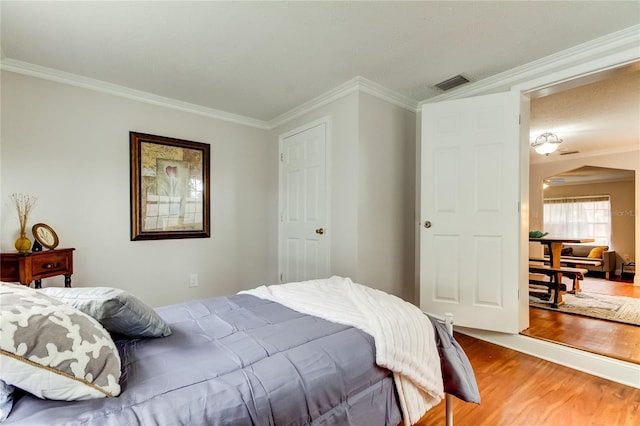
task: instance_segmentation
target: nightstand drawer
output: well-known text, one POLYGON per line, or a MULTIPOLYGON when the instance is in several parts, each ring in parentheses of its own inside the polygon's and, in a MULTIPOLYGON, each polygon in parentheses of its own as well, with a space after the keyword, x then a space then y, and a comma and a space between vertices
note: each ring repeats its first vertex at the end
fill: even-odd
POLYGON ((37 279, 52 276, 68 274, 72 274, 72 252, 68 251, 64 251, 60 252, 56 251, 57 252, 44 252, 43 255, 32 258, 32 264, 31 271, 33 279, 37 279))
POLYGON ((1 253, 1 277, 2 281, 13 282, 19 282, 25 285, 30 285, 31 282, 35 281, 35 287, 40 289, 41 279, 61 275, 65 275, 65 287, 71 287, 71 276, 73 273, 73 254, 74 248, 67 248, 65 249, 57 249, 24 253, 1 253))

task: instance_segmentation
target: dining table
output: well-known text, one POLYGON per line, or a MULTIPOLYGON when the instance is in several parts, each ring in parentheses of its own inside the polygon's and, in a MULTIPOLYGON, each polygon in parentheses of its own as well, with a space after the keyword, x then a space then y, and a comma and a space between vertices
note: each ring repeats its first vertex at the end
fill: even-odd
POLYGON ((529 237, 529 242, 538 242, 547 246, 549 255, 550 268, 554 270, 555 284, 555 292, 554 299, 552 302, 552 306, 556 307, 563 303, 559 285, 562 283, 561 258, 561 254, 564 243, 588 243, 596 241, 591 238, 579 238, 557 237, 543 236, 545 237, 529 237))
POLYGON ((554 268, 559 268, 561 265, 561 253, 564 243, 585 243, 594 242, 595 240, 591 238, 578 238, 556 237, 549 237, 545 236, 543 237, 529 237, 529 242, 538 242, 547 246, 550 259, 550 266, 554 268))

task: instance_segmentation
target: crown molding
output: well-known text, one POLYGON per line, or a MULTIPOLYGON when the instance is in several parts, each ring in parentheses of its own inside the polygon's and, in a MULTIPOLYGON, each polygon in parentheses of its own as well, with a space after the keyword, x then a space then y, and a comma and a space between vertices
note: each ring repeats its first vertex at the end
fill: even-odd
POLYGON ((333 102, 358 90, 358 78, 356 77, 320 95, 274 118, 268 122, 268 128, 272 129, 288 122, 315 109, 333 102))
POLYGON ((0 70, 12 72, 78 87, 109 94, 133 100, 212 118, 262 129, 268 129, 267 122, 235 114, 169 98, 111 83, 70 73, 9 58, 3 57, 0 63, 0 70))
POLYGON ((311 111, 357 91, 369 94, 399 107, 416 113, 423 104, 484 94, 499 90, 505 90, 521 82, 531 80, 543 74, 626 49, 637 49, 640 44, 640 24, 565 50, 538 60, 428 99, 421 102, 417 102, 368 79, 358 76, 268 121, 259 120, 174 99, 78 75, 5 57, 2 51, 0 69, 21 74, 83 88, 177 110, 266 130, 270 130, 311 111))
POLYGON ((269 121, 260 120, 169 98, 111 83, 51 68, 33 64, 9 58, 3 56, 0 62, 0 69, 6 71, 65 84, 164 107, 257 128, 269 130, 281 125, 295 118, 356 91, 367 93, 400 107, 416 113, 418 106, 417 102, 374 82, 359 76, 354 78, 319 96, 269 121))
POLYGON ((379 84, 360 76, 357 78, 359 82, 359 89, 363 92, 369 94, 394 105, 408 110, 414 113, 418 111, 418 102, 410 98, 400 94, 379 84))
POLYGON ((531 80, 544 74, 603 57, 603 56, 622 52, 629 49, 637 53, 631 56, 639 57, 638 50, 640 46, 640 24, 630 27, 556 53, 532 62, 486 78, 479 81, 422 101, 418 105, 419 109, 424 104, 485 94, 501 90, 508 90, 516 84, 531 80))
POLYGON ((418 102, 363 77, 358 76, 327 92, 280 115, 269 121, 269 128, 272 129, 314 110, 337 100, 352 93, 359 91, 369 94, 399 107, 403 108, 415 113, 418 108, 418 102))

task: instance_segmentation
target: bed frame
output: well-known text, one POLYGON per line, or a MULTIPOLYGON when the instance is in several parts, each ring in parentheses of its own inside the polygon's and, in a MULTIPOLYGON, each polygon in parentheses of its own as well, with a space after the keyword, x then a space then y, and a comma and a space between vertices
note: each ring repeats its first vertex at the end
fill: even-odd
MULTIPOLYGON (((172 376, 163 375, 149 369, 137 369, 138 374, 133 381, 134 374, 130 374, 128 384, 140 384, 139 393, 129 393, 125 392, 121 398, 106 398, 104 404, 97 404, 95 408, 88 407, 93 401, 79 401, 73 404, 65 404, 59 401, 47 401, 34 397, 27 396, 20 400, 20 405, 13 407, 13 414, 7 418, 8 423, 26 424, 22 420, 27 420, 30 424, 41 423, 54 412, 60 415, 60 419, 64 418, 75 424, 91 422, 98 424, 105 424, 105 419, 113 413, 121 413, 121 415, 115 414, 110 419, 109 424, 121 424, 130 420, 146 418, 151 419, 156 412, 153 408, 160 408, 164 403, 164 399, 155 397, 163 393, 152 393, 149 385, 151 377, 158 379, 152 384, 167 383, 172 376), (144 400, 138 396, 151 394, 150 403, 144 405, 143 409, 136 411, 132 409, 126 411, 121 408, 142 405, 138 403, 144 400), (81 420, 80 416, 86 416, 85 420, 81 420), (119 420, 123 421, 119 423, 115 423, 119 420), (99 414, 90 414, 94 412, 99 414), (101 412, 102 416, 98 416, 101 412)), ((439 344, 448 341, 447 335, 453 343, 453 313, 445 313, 444 316, 430 314, 430 325, 435 326, 433 331, 437 334, 439 343, 438 350, 444 363, 443 372, 446 371, 447 381, 446 389, 451 391, 451 393, 444 392, 445 408, 445 425, 453 426, 453 396, 462 392, 459 397, 467 400, 467 390, 452 383, 457 381, 458 377, 470 378, 470 366, 466 357, 462 357, 466 363, 460 364, 454 361, 461 357, 464 352, 458 344, 454 345, 453 351, 449 351, 449 347, 439 344), (464 373, 459 373, 457 369, 465 369, 464 373)), ((234 305, 254 312, 250 308, 256 306, 255 312, 265 311, 265 324, 272 324, 266 320, 270 314, 282 316, 284 307, 261 298, 251 299, 242 299, 244 295, 233 295, 222 301, 218 298, 212 298, 203 300, 191 305, 180 304, 158 308, 158 314, 165 313, 171 324, 176 324, 174 331, 181 330, 184 339, 191 336, 187 333, 194 327, 199 327, 198 322, 193 320, 197 315, 192 315, 203 309, 209 312, 218 314, 226 310, 222 309, 219 313, 215 308, 219 302, 223 308, 231 303, 231 298, 236 298, 234 305), (240 303, 240 299, 244 300, 244 303, 240 303), (270 311, 266 308, 272 306, 270 311)), ((175 369, 181 368, 183 373, 187 373, 189 369, 184 366, 184 352, 179 353, 180 356, 167 357, 165 350, 171 350, 175 354, 179 350, 184 351, 185 348, 169 343, 163 345, 164 339, 149 340, 148 345, 138 345, 134 343, 123 343, 123 345, 139 348, 139 352, 135 353, 131 349, 130 360, 134 365, 144 359, 148 359, 147 355, 153 352, 158 353, 158 349, 163 349, 162 364, 171 366, 175 369)), ((171 386, 161 387, 163 391, 177 392, 171 397, 183 402, 186 406, 192 399, 193 394, 181 391, 195 384, 201 385, 200 377, 197 372, 193 376, 185 375, 184 382, 180 382, 178 386, 171 386)), ((200 327, 202 335, 198 334, 198 339, 189 342, 187 347, 192 349, 190 351, 202 365, 206 365, 203 354, 209 355, 206 345, 198 344, 215 340, 215 332, 208 333, 207 329, 200 327)), ((320 338, 342 335, 342 333, 362 333, 354 328, 336 324, 331 325, 331 321, 326 321, 326 326, 319 333, 320 338)), ((386 389, 391 393, 387 395, 393 395, 392 387, 394 378, 389 373, 377 368, 372 368, 378 375, 379 383, 386 379, 386 389)), ((306 321, 307 314, 298 315, 289 308, 286 312, 292 311, 283 316, 292 316, 284 319, 301 318, 298 327, 299 332, 303 332, 306 327, 316 326, 315 321, 313 325, 306 321)), ((236 365, 235 358, 242 358, 234 352, 232 357, 222 353, 216 359, 225 362, 230 359, 228 363, 232 367, 236 365)), ((226 318, 229 325, 235 325, 234 318, 238 317, 236 311, 232 309, 227 317, 223 315, 218 318, 223 322, 226 318)), ((335 347, 346 351, 347 346, 337 337, 331 341, 335 347)), ((364 350, 368 357, 364 357, 367 363, 375 361, 370 350, 364 350)), ((258 408, 262 410, 271 409, 272 404, 265 404, 266 408, 254 406, 254 414, 258 414, 258 408)), ((224 383, 216 386, 210 385, 222 394, 225 387, 224 383)), ((394 419, 399 417, 401 408, 398 404, 393 413, 394 419)), ((243 374, 238 373, 237 383, 242 385, 247 382, 242 380, 243 374)), ((243 406, 240 402, 231 406, 230 413, 236 405, 243 406)), ((204 408, 198 407, 202 415, 206 414, 204 408)), ((258 375, 255 377, 270 377, 269 374, 258 375)), ((265 391, 263 399, 268 399, 269 395, 265 391)), ((293 340, 293 347, 297 347, 297 340, 293 340)), ((208 317, 204 315, 205 321, 211 322, 208 317)), ((256 336, 260 334, 261 330, 258 327, 256 336)), ((181 338, 177 332, 177 343, 181 338)), ((237 402, 236 399, 230 399, 233 403, 237 402)), ((473 400, 476 396, 471 396, 469 400, 473 400)), ((301 356, 303 361, 308 358, 301 356)), ((125 361, 130 357, 125 355, 125 361)), ((437 356, 432 361, 437 362, 437 356)), ((122 353, 129 353, 128 349, 122 353)), ((133 391, 134 386, 128 390, 133 391)), ((427 327, 424 332, 429 332, 427 327)), ((476 385, 474 380, 471 385, 476 385)), ((251 388, 250 383, 246 388, 251 388)), ((288 407, 281 405, 284 409, 288 407)), ((469 384, 465 382, 465 387, 469 384)))
MULTIPOLYGON (((453 426, 453 398, 451 394, 445 393, 445 426, 453 426)), ((429 315, 435 318, 439 321, 445 325, 446 329, 450 336, 453 336, 453 313, 445 313, 444 317, 430 313, 429 315)))
MULTIPOLYGON (((445 396, 446 418, 445 422, 446 426, 453 426, 453 400, 451 394, 446 393, 445 396)), ((450 336, 453 336, 453 313, 445 313, 445 318, 444 322, 447 330, 450 336)))

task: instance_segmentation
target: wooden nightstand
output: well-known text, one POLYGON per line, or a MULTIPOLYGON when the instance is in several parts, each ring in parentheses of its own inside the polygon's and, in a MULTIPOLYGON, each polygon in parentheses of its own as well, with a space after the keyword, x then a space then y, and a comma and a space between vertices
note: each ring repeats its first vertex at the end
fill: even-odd
POLYGON ((41 279, 61 275, 65 275, 65 287, 71 287, 71 276, 73 273, 73 254, 74 248, 65 248, 59 249, 22 253, 14 252, 0 254, 0 280, 7 282, 19 282, 24 285, 30 285, 35 279, 35 288, 41 288, 41 279))

